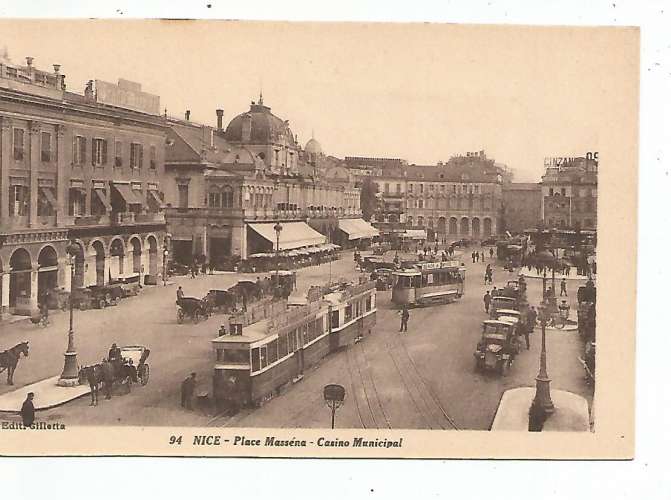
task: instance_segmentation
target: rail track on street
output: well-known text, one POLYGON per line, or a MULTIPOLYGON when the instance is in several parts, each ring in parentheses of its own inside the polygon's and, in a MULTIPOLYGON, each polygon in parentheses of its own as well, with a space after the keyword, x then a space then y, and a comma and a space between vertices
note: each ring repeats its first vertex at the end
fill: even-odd
POLYGON ((373 378, 371 372, 369 364, 362 341, 347 348, 346 357, 347 355, 346 363, 350 378, 353 398, 359 419, 363 428, 391 428, 388 416, 385 412, 382 404, 373 378))

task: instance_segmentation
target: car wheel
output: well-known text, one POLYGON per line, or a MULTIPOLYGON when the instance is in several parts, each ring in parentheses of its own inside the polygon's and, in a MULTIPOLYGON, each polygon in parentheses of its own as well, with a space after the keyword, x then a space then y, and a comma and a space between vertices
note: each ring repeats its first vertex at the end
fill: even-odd
POLYGON ((107 303, 105 299, 104 298, 100 298, 102 299, 99 299, 99 303, 98 304, 100 309, 102 309, 106 307, 107 303))

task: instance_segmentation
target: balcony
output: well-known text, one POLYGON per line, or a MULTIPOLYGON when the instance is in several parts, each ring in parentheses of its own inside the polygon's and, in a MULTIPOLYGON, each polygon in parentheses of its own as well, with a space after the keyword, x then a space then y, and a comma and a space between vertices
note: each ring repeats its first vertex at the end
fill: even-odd
POLYGON ((76 216, 72 217, 72 225, 79 226, 105 226, 110 225, 110 216, 106 215, 100 215, 76 216))

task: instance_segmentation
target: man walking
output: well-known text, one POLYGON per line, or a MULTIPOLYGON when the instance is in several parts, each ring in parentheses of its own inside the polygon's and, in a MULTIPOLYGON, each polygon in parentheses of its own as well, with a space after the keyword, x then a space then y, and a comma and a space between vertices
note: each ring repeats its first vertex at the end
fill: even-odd
POLYGON ((489 309, 491 301, 491 296, 488 290, 486 292, 483 298, 484 306, 486 314, 487 313, 489 313, 489 309))
POLYGON ((490 248, 489 251, 490 259, 493 258, 494 254, 494 252, 493 248, 490 248))
POLYGON ((179 301, 184 297, 184 293, 181 286, 179 286, 176 292, 177 301, 179 301))
POLYGON ((473 251, 471 255, 472 259, 472 263, 475 263, 475 252, 473 251))
POLYGON ((567 289, 566 278, 562 278, 561 282, 560 283, 560 296, 567 296, 567 289))
POLYGON ((401 313, 401 319, 400 328, 399 332, 407 332, 407 326, 409 318, 409 311, 407 307, 407 305, 403 305, 403 307, 401 313))
POLYGON ((192 402, 196 384, 196 373, 192 372, 182 383, 181 388, 181 406, 189 410, 192 410, 192 402))
POLYGON ((537 312, 533 306, 532 306, 527 314, 527 330, 530 334, 534 331, 536 323, 537 317, 537 312))
POLYGON ((35 417, 35 410, 33 402, 34 396, 34 392, 29 392, 25 400, 22 405, 20 412, 22 419, 24 427, 29 428, 34 423, 35 417))

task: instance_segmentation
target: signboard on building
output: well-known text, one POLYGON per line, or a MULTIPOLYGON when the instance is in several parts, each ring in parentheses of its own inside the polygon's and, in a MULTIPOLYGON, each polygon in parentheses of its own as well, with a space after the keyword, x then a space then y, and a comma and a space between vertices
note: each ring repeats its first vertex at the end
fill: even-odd
POLYGON ((100 103, 159 116, 160 112, 160 97, 156 95, 151 94, 141 91, 141 87, 139 83, 119 79, 119 83, 115 84, 99 80, 95 80, 96 98, 97 102, 100 103))
POLYGON ((568 166, 575 162, 579 160, 586 159, 595 162, 598 166, 598 150, 593 152, 587 152, 584 156, 580 157, 569 156, 555 157, 544 157, 544 167, 547 168, 556 167, 560 168, 568 166))

